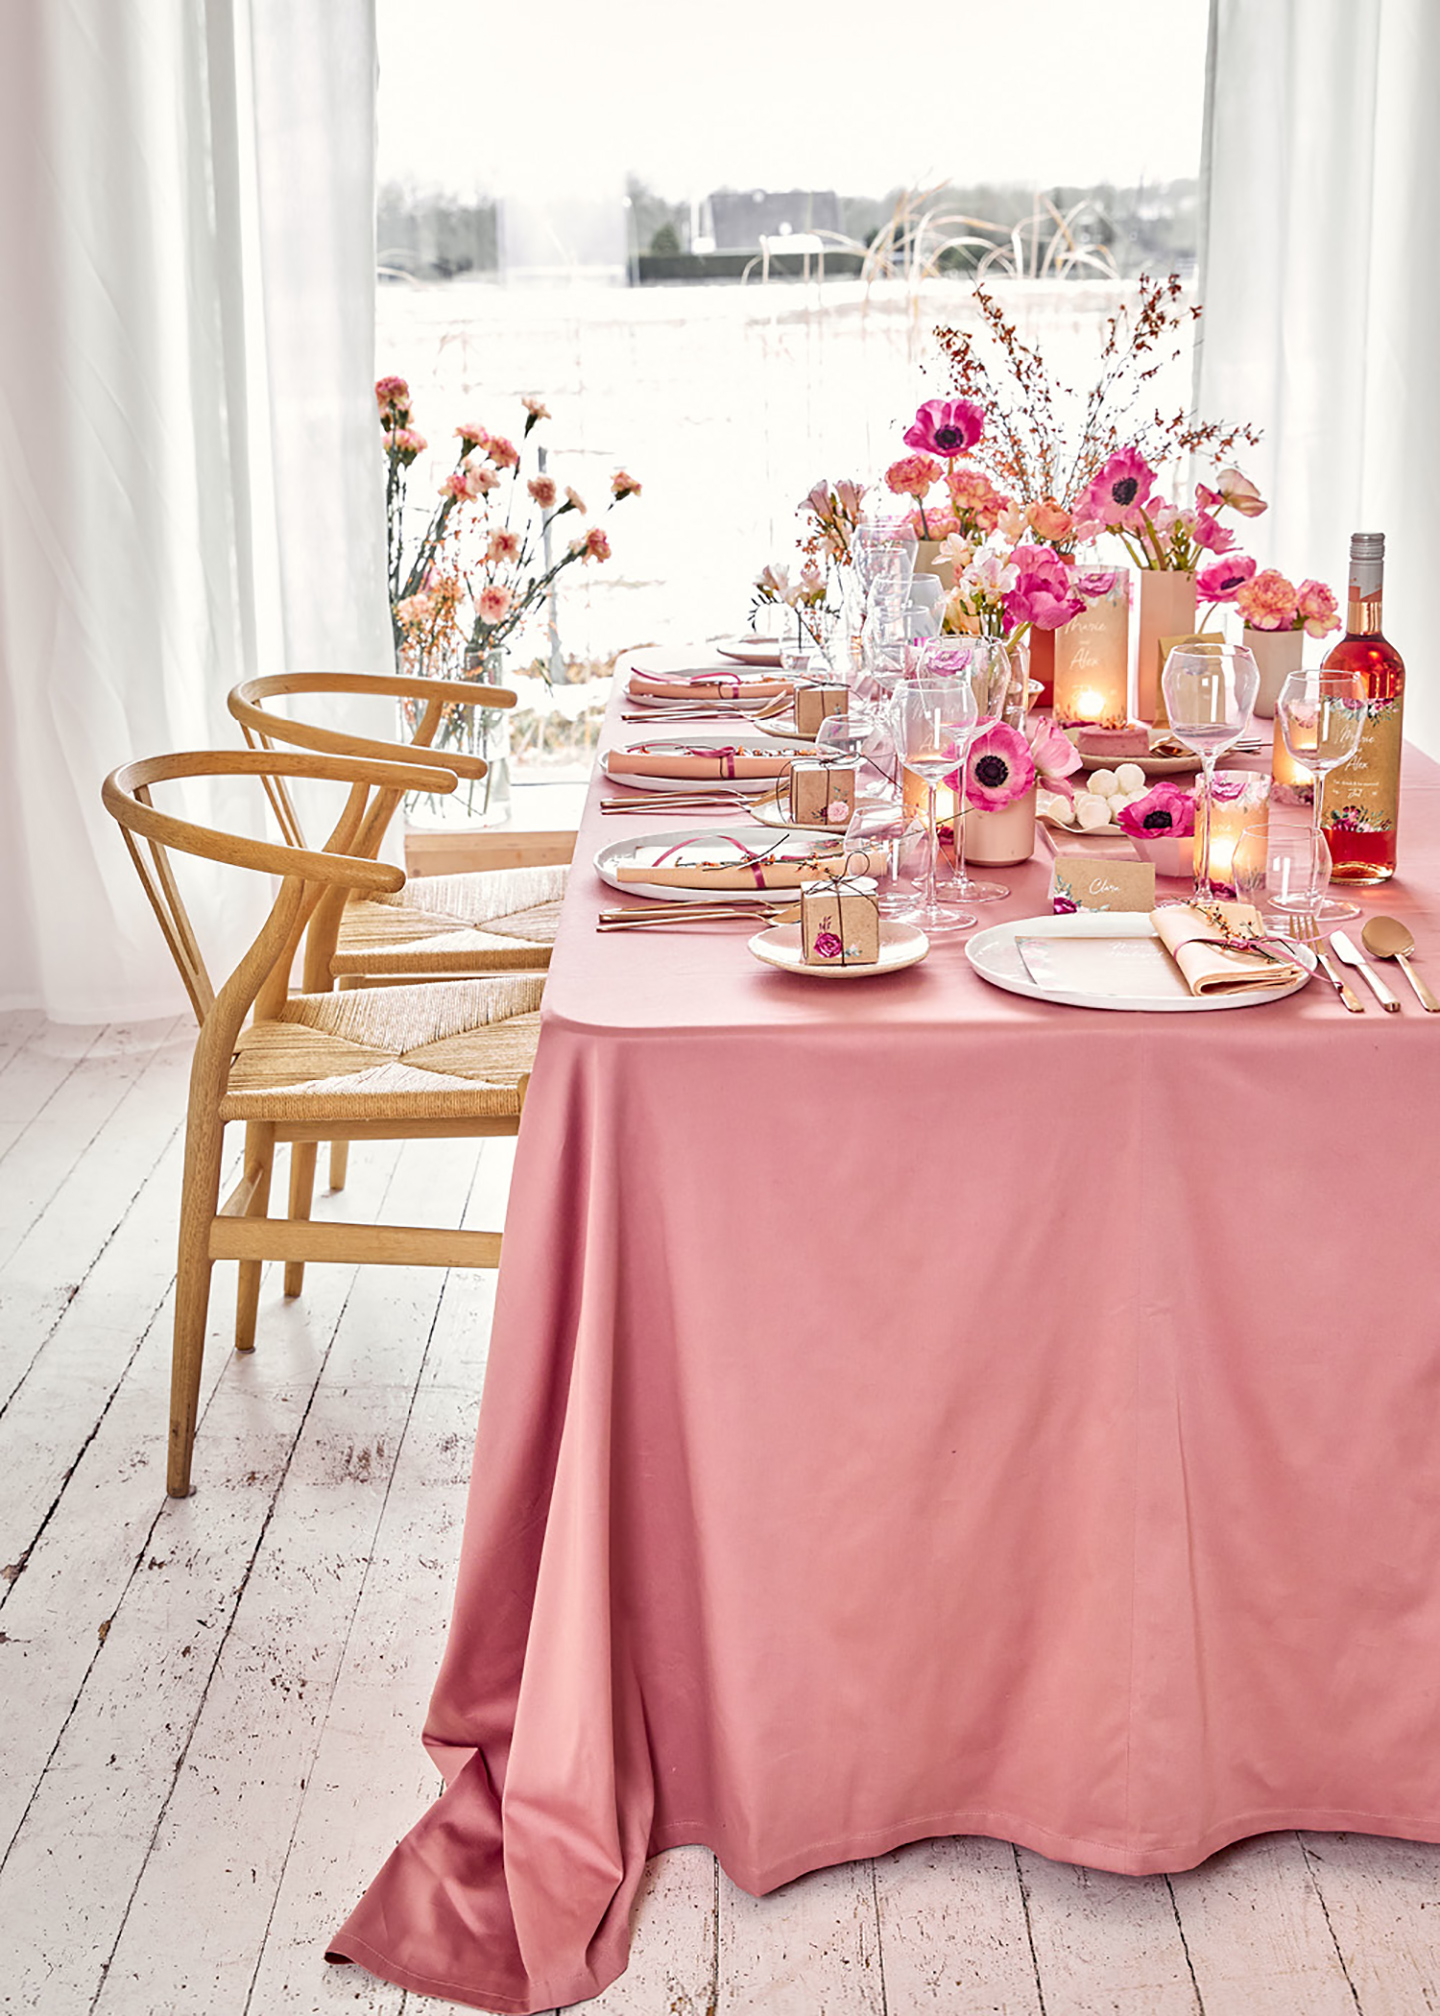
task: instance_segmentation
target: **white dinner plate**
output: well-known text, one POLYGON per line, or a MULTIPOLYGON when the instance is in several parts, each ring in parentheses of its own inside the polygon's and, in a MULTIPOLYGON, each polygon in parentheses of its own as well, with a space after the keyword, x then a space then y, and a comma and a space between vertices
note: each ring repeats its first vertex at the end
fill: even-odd
POLYGON ((794 743, 808 749, 814 747, 815 736, 801 733, 796 727, 793 712, 786 712, 773 717, 758 720, 756 725, 764 734, 794 743))
MULTIPOLYGON (((718 832, 697 833, 692 829, 615 841, 598 850, 593 864, 601 879, 624 895, 684 903, 706 902, 773 903, 797 892, 788 888, 760 887, 716 887, 713 883, 694 886, 619 879, 615 871, 619 863, 653 863, 658 855, 681 847, 693 856, 697 851, 714 848, 718 832)), ((758 852, 780 850, 787 859, 821 855, 838 856, 843 847, 843 835, 807 834, 790 831, 779 834, 765 827, 735 825, 724 828, 726 834, 758 852)))
POLYGON ((751 636, 732 639, 715 646, 719 655, 747 665, 778 668, 781 664, 779 645, 772 639, 751 636))
POLYGON ((775 925, 749 939, 748 950, 760 960, 783 971, 829 980, 861 979, 898 971, 924 960, 930 945, 924 931, 910 924, 881 919, 879 959, 876 964, 808 964, 803 957, 800 924, 775 925))
MULTIPOLYGON (((606 750, 599 758, 609 784, 646 791, 690 791, 701 793, 714 789, 760 794, 774 792, 774 777, 709 777, 623 773, 611 773, 604 758, 614 752, 606 750)), ((651 753, 660 754, 669 749, 688 751, 707 746, 734 747, 746 755, 774 756, 778 753, 758 742, 738 742, 734 736, 723 731, 712 731, 708 734, 663 739, 647 739, 645 746, 651 753)))
POLYGON ((1304 986, 1315 969, 1314 956, 1302 947, 1294 947, 1294 958, 1307 969, 1303 978, 1276 989, 1197 997, 1191 994, 1145 913, 1077 913, 1008 921, 973 935, 964 946, 967 958, 981 978, 1000 988, 1035 999, 1088 1008, 1154 1012, 1189 1012, 1256 1007, 1288 997, 1304 986), (1110 940, 1109 962, 1114 976, 1107 982, 1074 990, 1042 987, 1031 978, 1016 947, 1017 937, 1110 940))

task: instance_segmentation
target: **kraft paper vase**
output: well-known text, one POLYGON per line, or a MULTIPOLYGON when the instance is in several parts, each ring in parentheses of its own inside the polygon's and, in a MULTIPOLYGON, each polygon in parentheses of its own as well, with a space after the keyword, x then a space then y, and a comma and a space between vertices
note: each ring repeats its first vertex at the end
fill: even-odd
POLYGON ((1301 666, 1305 633, 1301 630, 1266 631, 1247 626, 1243 633, 1243 643, 1253 654, 1259 674, 1259 688, 1253 711, 1256 717, 1270 720, 1274 717, 1280 692, 1286 678, 1301 666))
POLYGON ((1036 836, 1036 786, 1032 785, 1025 794, 1000 811, 986 811, 971 807, 965 815, 965 830, 967 865, 1005 868, 1030 860, 1034 852, 1036 836))
POLYGON ((941 542, 933 539, 919 539, 916 544, 914 570, 916 574, 929 573, 938 576, 947 592, 953 587, 953 563, 947 559, 942 561, 938 558, 941 542))
POLYGON ((1140 572, 1135 718, 1146 722, 1164 723, 1166 718, 1161 687, 1165 639, 1191 635, 1195 631, 1196 594, 1194 573, 1143 568, 1140 572))

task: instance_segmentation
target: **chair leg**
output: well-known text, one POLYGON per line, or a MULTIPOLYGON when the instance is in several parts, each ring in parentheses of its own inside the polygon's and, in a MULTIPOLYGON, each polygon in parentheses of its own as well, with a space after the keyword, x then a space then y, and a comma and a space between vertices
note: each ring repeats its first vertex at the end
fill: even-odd
MULTIPOLYGON (((313 1142, 297 1142, 291 1146, 289 1216, 294 1222, 310 1219, 316 1163, 317 1144, 313 1142)), ((302 1292, 304 1277, 304 1261, 285 1262, 283 1286, 285 1297, 296 1297, 302 1292)))
MULTIPOLYGON (((246 1127, 245 1170, 247 1176, 258 1167, 258 1182, 246 1213, 250 1218, 264 1218, 268 1212, 275 1137, 274 1125, 266 1123, 251 1123, 246 1127)), ((256 1260, 239 1262, 236 1312, 235 1349, 248 1352, 254 1348, 258 1302, 263 1262, 256 1260)))
POLYGON ((330 1147, 330 1189, 335 1192, 344 1191, 348 1170, 349 1141, 344 1139, 332 1140, 330 1147))
POLYGON ((167 1482, 168 1495, 181 1498, 191 1493, 190 1479, 211 1277, 210 1232, 218 1208, 223 1129, 213 1114, 196 1115, 192 1098, 183 1181, 173 1343, 167 1482))

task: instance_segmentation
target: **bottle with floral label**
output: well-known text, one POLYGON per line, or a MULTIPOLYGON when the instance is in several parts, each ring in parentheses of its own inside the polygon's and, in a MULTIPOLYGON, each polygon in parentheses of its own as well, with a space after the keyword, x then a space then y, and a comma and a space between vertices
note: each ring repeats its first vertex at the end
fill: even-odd
POLYGON ((1356 533, 1351 538, 1347 632, 1328 654, 1324 665, 1362 674, 1367 690, 1366 718, 1356 755, 1326 778, 1322 820, 1336 881, 1370 885, 1389 879, 1395 871, 1405 682, 1404 662, 1382 633, 1384 534, 1356 533))

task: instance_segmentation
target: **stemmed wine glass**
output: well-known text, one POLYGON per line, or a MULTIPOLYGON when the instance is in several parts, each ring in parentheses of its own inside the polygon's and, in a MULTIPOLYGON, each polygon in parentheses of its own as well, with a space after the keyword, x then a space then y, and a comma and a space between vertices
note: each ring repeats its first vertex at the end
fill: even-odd
POLYGON ((1162 673, 1162 689, 1172 734, 1184 745, 1200 755, 1203 770, 1202 821, 1192 900, 1217 900, 1210 876, 1210 809, 1216 758, 1236 745, 1249 722, 1259 686, 1258 669, 1251 651, 1244 646, 1194 644, 1171 649, 1162 673))
MULTIPOLYGON (((1313 776, 1313 832, 1317 860, 1326 849, 1322 823, 1325 780, 1331 771, 1351 759, 1358 745, 1367 706, 1364 676, 1337 667, 1295 671, 1285 681, 1276 706, 1284 741, 1292 758, 1313 776)), ((1358 904, 1324 895, 1322 883, 1309 902, 1277 900, 1277 908, 1306 911, 1322 928, 1360 915, 1358 904)))
MULTIPOLYGON (((975 695, 977 728, 982 730, 1001 718, 1011 678, 1011 659, 1004 645, 994 638, 948 635, 920 644, 916 675, 922 679, 934 676, 967 678, 975 695)), ((955 871, 949 894, 964 904, 1002 901, 1011 893, 1007 885, 971 878, 966 869, 966 827, 968 760, 960 761, 955 820, 955 871)))
POLYGON ((921 777, 927 788, 927 825, 930 842, 919 901, 903 914, 931 935, 971 928, 978 920, 975 913, 940 903, 936 883, 939 847, 937 828, 937 786, 959 761, 963 764, 978 721, 975 691, 968 676, 907 678, 897 685, 892 702, 896 741, 903 764, 921 777))

